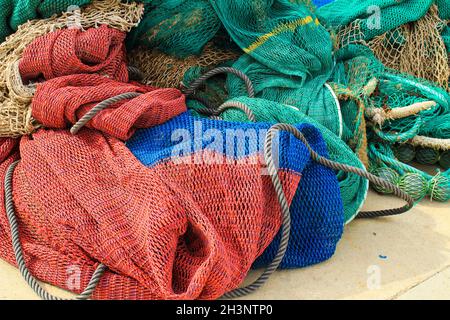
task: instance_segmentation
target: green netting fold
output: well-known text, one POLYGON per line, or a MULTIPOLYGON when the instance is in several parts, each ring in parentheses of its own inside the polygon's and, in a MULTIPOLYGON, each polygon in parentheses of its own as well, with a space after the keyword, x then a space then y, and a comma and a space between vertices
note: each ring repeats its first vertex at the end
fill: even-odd
POLYGON ((202 51, 205 45, 216 35, 220 28, 221 23, 213 8, 207 0, 154 0, 146 4, 146 8, 144 16, 139 26, 130 33, 128 41, 128 45, 132 47, 139 45, 157 49, 163 52, 180 58, 184 58, 193 55, 199 55, 202 51))
MULTIPOLYGON (((404 116, 398 119, 391 119, 387 116, 379 123, 381 128, 378 134, 381 138, 391 142, 399 142, 411 139, 420 134, 433 137, 437 135, 444 137, 450 126, 446 115, 450 112, 450 96, 445 90, 426 80, 421 79, 386 68, 382 65, 369 48, 361 45, 348 45, 335 53, 337 64, 332 75, 332 81, 345 85, 352 91, 364 97, 367 108, 380 109, 387 113, 395 109, 409 107, 418 103, 435 102, 436 105, 421 111, 412 113, 408 116, 404 116), (376 86, 368 93, 366 87, 371 79, 376 81, 376 86)), ((354 117, 355 106, 348 106, 349 101, 341 104, 344 124, 349 124, 354 117)))
POLYGON ((265 66, 284 74, 299 76, 305 79, 308 75, 313 77, 325 74, 332 66, 332 44, 330 35, 327 31, 319 22, 304 2, 299 0, 210 0, 225 28, 233 39, 243 51, 265 66))
POLYGON ((442 19, 446 20, 450 20, 450 1, 446 0, 435 0, 439 10, 439 15, 442 19))
MULTIPOLYGON (((295 107, 327 128, 341 138, 343 127, 339 101, 330 86, 325 83, 330 72, 314 79, 304 79, 299 76, 291 76, 283 74, 268 67, 262 64, 249 55, 244 54, 237 62, 233 64, 233 67, 244 72, 252 81, 254 85, 256 97, 295 107)), ((227 79, 226 88, 230 98, 244 96, 246 93, 246 87, 242 80, 234 75, 229 75, 227 79)))

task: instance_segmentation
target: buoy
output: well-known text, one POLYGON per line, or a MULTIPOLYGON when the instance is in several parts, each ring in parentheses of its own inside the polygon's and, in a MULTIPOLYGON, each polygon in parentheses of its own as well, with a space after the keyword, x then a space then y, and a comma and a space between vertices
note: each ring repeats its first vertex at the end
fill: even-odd
POLYGON ((431 199, 436 201, 443 202, 450 200, 450 179, 444 175, 440 174, 439 174, 434 177, 433 178, 430 182, 429 190, 431 199))

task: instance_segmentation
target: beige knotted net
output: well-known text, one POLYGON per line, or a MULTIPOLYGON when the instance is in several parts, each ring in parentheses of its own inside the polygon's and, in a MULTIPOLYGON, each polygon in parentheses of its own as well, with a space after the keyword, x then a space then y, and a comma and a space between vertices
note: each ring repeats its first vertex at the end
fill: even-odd
POLYGON ((377 57, 386 67, 421 78, 429 80, 438 84, 444 88, 449 89, 450 66, 446 47, 441 35, 443 29, 447 23, 440 18, 437 6, 433 5, 425 16, 421 19, 401 26, 395 29, 385 33, 367 42, 361 29, 360 20, 355 20, 349 25, 339 29, 336 34, 336 42, 337 48, 341 48, 351 44, 361 44, 369 46, 377 57))

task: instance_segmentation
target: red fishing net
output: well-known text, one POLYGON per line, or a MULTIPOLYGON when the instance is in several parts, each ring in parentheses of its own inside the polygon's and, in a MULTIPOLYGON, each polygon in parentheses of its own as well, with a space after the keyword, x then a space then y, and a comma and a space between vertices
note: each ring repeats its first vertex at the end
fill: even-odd
MULTIPOLYGON (((23 137, 20 142, 21 161, 14 173, 13 184, 14 201, 20 227, 20 238, 25 253, 26 263, 32 274, 41 280, 78 293, 82 291, 100 262, 108 267, 93 295, 93 299, 214 299, 239 286, 244 279, 253 262, 270 243, 280 226, 280 207, 269 176, 261 176, 261 163, 256 159, 245 164, 227 159, 217 164, 193 164, 194 160, 177 163, 167 160, 149 169, 141 164, 121 141, 89 129, 82 129, 76 137, 64 130, 40 130, 31 137, 23 137), (73 279, 74 275, 79 275, 78 287, 73 279)), ((0 189, 0 228, 1 258, 15 264, 8 221, 5 214, 3 183, 0 189)), ((17 140, 3 140, 0 149, 1 153, 0 178, 4 178, 7 167, 18 157, 17 140)), ((299 174, 281 170, 280 175, 287 198, 291 202, 300 180, 299 174)))
POLYGON ((120 31, 104 25, 98 28, 91 28, 85 31, 78 29, 64 29, 53 32, 38 38, 26 48, 20 61, 19 68, 21 74, 24 81, 35 80, 41 78, 50 79, 71 74, 87 74, 96 73, 123 82, 128 82, 128 74, 126 62, 126 52, 124 44, 126 33, 120 31))

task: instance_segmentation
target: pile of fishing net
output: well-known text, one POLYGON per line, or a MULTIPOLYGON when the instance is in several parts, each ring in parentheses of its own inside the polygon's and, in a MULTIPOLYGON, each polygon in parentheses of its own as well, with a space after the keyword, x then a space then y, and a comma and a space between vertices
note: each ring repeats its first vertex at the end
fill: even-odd
MULTIPOLYGON (((307 5, 302 2, 278 2, 274 4, 260 0, 247 2, 233 1, 177 1, 177 5, 169 1, 162 3, 157 1, 150 5, 140 25, 130 34, 129 43, 139 43, 140 48, 131 52, 130 61, 145 72, 149 84, 166 84, 187 86, 204 72, 219 66, 230 66, 245 73, 253 83, 259 107, 258 121, 273 121, 273 113, 280 117, 276 120, 291 123, 302 121, 322 125, 322 133, 326 138, 328 147, 338 151, 330 157, 361 168, 366 160, 360 161, 341 138, 344 127, 341 117, 339 102, 331 87, 327 83, 333 67, 332 51, 333 47, 332 40, 326 29, 321 26, 307 5), (288 114, 292 107, 299 110, 293 118, 288 114), (211 51, 216 52, 216 59, 210 59, 211 51), (151 47, 151 51, 145 51, 145 46, 151 47), (195 20, 197 24, 186 25, 195 20)), ((246 86, 236 76, 209 79, 205 90, 196 94, 217 106, 226 101, 246 95, 246 86)), ((347 222, 354 218, 366 198, 368 187, 367 181, 352 174, 339 173, 347 222)), ((190 99, 187 105, 193 109, 202 108, 202 104, 190 99)), ((239 118, 229 120, 248 121, 241 113, 239 118)), ((249 107, 254 111, 253 104, 249 103, 249 107)))
MULTIPOLYGON (((402 70, 405 61, 385 62, 375 40, 396 28, 432 50, 432 61, 441 67, 447 30, 442 23, 445 2, 414 7, 413 17, 391 24, 379 35, 365 33, 358 21, 367 8, 352 1, 262 0, 150 0, 142 1, 86 1, 18 1, 4 12, 4 36, 9 35, 0 46, 0 174, 5 183, 0 192, 3 201, 0 210, 0 257, 19 267, 26 280, 43 299, 55 299, 39 286, 37 279, 80 294, 80 299, 211 299, 242 296, 258 289, 277 268, 303 268, 330 259, 346 225, 357 216, 371 217, 401 214, 427 194, 437 201, 448 201, 450 191, 449 170, 431 176, 406 163, 415 160, 448 168, 448 123, 450 99, 444 76, 447 60, 435 78, 423 79, 422 70, 402 70), (392 193, 408 203, 403 208, 361 213, 369 188, 369 179, 379 192, 392 193), (252 285, 239 289, 251 268, 267 267, 252 285), (78 268, 82 277, 78 286, 72 286, 67 269, 78 268), (332 9, 339 4, 342 8, 335 14, 345 25, 335 25, 332 9), (427 35, 421 38, 412 35, 416 29, 427 35), (361 36, 352 42, 342 35, 361 36)), ((379 6, 395 17, 398 2, 386 0, 379 6)))

